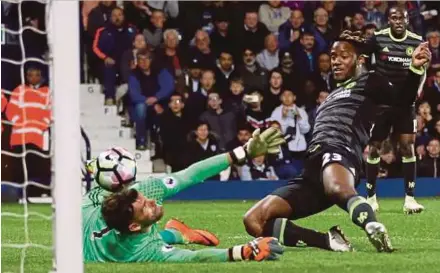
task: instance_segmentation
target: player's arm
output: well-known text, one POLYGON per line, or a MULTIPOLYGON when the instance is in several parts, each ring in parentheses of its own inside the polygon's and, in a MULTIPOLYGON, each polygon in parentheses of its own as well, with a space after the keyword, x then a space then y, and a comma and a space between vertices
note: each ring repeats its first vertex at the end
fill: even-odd
POLYGON ((144 257, 139 257, 138 261, 183 263, 188 262, 227 262, 248 261, 252 260, 256 261, 269 260, 276 260, 279 256, 283 254, 283 248, 275 238, 269 237, 264 238, 258 238, 244 245, 235 246, 228 249, 203 249, 194 251, 185 249, 181 249, 166 245, 159 245, 156 250, 152 254, 151 252, 144 257))

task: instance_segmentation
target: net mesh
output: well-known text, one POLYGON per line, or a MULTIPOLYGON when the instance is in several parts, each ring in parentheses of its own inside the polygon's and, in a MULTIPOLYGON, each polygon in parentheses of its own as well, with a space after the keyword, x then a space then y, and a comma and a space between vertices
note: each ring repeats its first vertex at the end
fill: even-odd
MULTIPOLYGON (((24 232, 22 242, 15 242, 7 238, 2 238, 2 248, 13 248, 21 250, 19 272, 25 272, 25 260, 29 248, 52 250, 54 246, 33 243, 29 235, 29 220, 40 219, 53 221, 53 214, 44 214, 37 211, 33 211, 29 204, 30 197, 29 192, 31 188, 40 190, 39 196, 44 190, 49 196, 52 185, 50 161, 53 154, 49 137, 52 123, 52 109, 51 105, 52 95, 49 83, 49 88, 37 85, 30 85, 27 76, 30 67, 43 73, 50 70, 50 48, 42 56, 34 56, 28 52, 33 45, 28 43, 35 40, 36 35, 47 39, 51 1, 27 1, 46 6, 44 18, 38 22, 38 18, 26 17, 23 13, 25 1, 2 1, 2 17, 15 9, 18 11, 15 28, 10 27, 15 22, 2 24, 2 77, 14 78, 14 73, 20 73, 20 84, 13 89, 4 88, 2 80, 2 182, 2 193, 7 187, 9 193, 14 192, 24 208, 19 211, 14 210, 10 211, 3 209, 1 213, 2 221, 5 221, 5 216, 23 220, 23 228, 24 232), (19 48, 19 59, 4 53, 14 47, 19 48), (30 36, 25 39, 26 35, 30 36)), ((14 21, 14 16, 10 15, 10 20, 14 21)), ((45 76, 50 79, 48 72, 45 76)))

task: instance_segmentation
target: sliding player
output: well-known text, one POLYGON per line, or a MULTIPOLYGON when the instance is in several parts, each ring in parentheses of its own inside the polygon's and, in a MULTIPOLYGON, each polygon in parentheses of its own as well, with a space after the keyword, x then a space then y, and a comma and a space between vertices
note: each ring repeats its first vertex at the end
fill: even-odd
MULTIPOLYGON (((416 129, 416 120, 414 106, 414 101, 408 101, 408 104, 398 108, 386 109, 377 117, 373 128, 371 132, 371 137, 369 145, 366 170, 367 178, 367 200, 376 212, 379 208, 376 196, 376 182, 379 169, 380 158, 379 153, 382 142, 389 136, 391 127, 393 130, 393 134, 399 136, 399 152, 402 158, 402 168, 406 195, 403 210, 405 214, 420 213, 425 208, 414 199, 414 193, 416 178, 416 159, 414 145, 416 129)), ((411 62, 411 56, 414 49, 422 42, 422 37, 407 30, 409 22, 407 11, 397 7, 392 7, 389 11, 388 22, 390 27, 386 28, 375 33, 368 42, 375 58, 375 70, 386 78, 401 92, 405 92, 405 80, 409 73, 408 68, 411 62)), ((408 90, 412 94, 416 90, 408 90)))
POLYGON ((312 140, 306 154, 305 169, 301 178, 290 181, 288 185, 280 188, 257 203, 245 214, 244 223, 249 234, 255 236, 272 236, 278 238, 285 246, 294 246, 300 241, 311 246, 329 248, 325 234, 315 235, 289 221, 311 216, 335 205, 347 211, 354 224, 362 228, 366 233, 370 241, 379 252, 392 252, 393 250, 385 225, 377 221, 375 213, 366 200, 358 194, 355 188, 359 183, 359 175, 363 161, 362 155, 369 139, 369 131, 376 106, 381 104, 399 106, 406 105, 415 99, 425 64, 429 62, 431 55, 426 42, 422 44, 414 50, 404 90, 397 90, 383 77, 374 72, 369 72, 365 70, 362 48, 365 44, 365 39, 358 32, 344 31, 331 48, 331 65, 335 79, 339 82, 338 86, 318 109, 312 140))
MULTIPOLYGON (((230 152, 215 156, 192 165, 184 170, 158 178, 152 177, 129 186, 121 191, 108 195, 102 188, 96 188, 87 194, 83 203, 83 221, 84 261, 115 262, 218 262, 250 260, 262 261, 275 259, 283 253, 283 249, 274 237, 258 238, 246 244, 232 247, 228 249, 204 249, 196 251, 175 248, 169 244, 183 242, 183 238, 187 232, 176 224, 168 226, 165 232, 159 232, 156 223, 163 217, 164 211, 162 204, 163 200, 169 198, 186 188, 197 184, 229 167, 230 165, 243 163, 247 158, 253 158, 268 153, 279 153, 279 145, 285 141, 278 129, 271 128, 260 134, 258 130, 254 132, 253 137, 244 147, 239 147, 230 152)), ((195 236, 199 238, 208 234, 202 232, 195 236)))

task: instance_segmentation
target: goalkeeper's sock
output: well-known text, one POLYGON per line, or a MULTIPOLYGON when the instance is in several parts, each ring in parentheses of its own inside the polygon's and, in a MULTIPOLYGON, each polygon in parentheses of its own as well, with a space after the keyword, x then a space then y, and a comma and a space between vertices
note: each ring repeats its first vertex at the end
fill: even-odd
POLYGON ((268 221, 264 227, 263 236, 269 236, 274 237, 278 239, 280 243, 286 246, 297 247, 308 246, 315 247, 328 250, 332 250, 331 249, 328 242, 330 236, 326 233, 323 233, 301 227, 294 224, 286 218, 279 218, 272 220, 268 221))
POLYGON ((172 229, 165 229, 160 232, 160 234, 164 242, 168 244, 184 244, 186 243, 183 236, 179 231, 172 229))
POLYGON ((416 157, 414 156, 412 157, 402 157, 402 162, 403 174, 405 186, 405 192, 407 196, 411 196, 414 197, 415 182, 416 174, 416 157))
POLYGON ((357 195, 350 198, 347 203, 347 209, 349 212, 350 217, 355 224, 364 229, 367 224, 371 222, 376 222, 376 216, 372 208, 369 203, 367 203, 366 199, 363 197, 357 195))

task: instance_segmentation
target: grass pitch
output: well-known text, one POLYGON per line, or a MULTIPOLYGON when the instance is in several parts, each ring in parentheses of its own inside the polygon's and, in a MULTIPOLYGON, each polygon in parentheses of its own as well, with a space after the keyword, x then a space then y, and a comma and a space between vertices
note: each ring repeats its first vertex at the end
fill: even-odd
MULTIPOLYGON (((205 272, 210 273, 219 272, 244 272, 255 273, 260 272, 289 273, 298 272, 302 273, 313 272, 355 273, 366 272, 415 272, 419 273, 440 272, 440 199, 419 199, 426 209, 424 214, 405 216, 402 211, 403 199, 380 199, 381 211, 377 217, 388 227, 393 244, 398 250, 392 254, 376 253, 361 230, 352 224, 346 213, 337 208, 333 208, 323 213, 297 222, 298 224, 324 231, 334 225, 339 224, 352 242, 357 252, 352 253, 336 253, 310 248, 287 248, 280 261, 259 263, 253 262, 210 264, 160 264, 156 263, 128 264, 85 264, 86 272, 100 273, 121 272, 151 272, 158 273, 165 272, 192 273, 205 272)), ((230 201, 228 202, 169 202, 165 204, 165 216, 160 225, 164 224, 170 217, 177 217, 193 227, 211 230, 219 236, 223 248, 249 241, 251 237, 246 234, 242 222, 242 217, 246 210, 253 205, 253 201, 242 202, 230 201)), ((26 250, 25 272, 48 272, 51 267, 51 251, 31 247, 26 250)), ((1 237, 3 243, 25 244, 23 219, 2 216, 1 237)), ((52 245, 51 222, 35 216, 30 216, 28 228, 30 241, 37 244, 52 245)), ((20 261, 22 250, 2 247, 1 256, 2 272, 20 272, 20 261)), ((23 207, 19 205, 2 204, 2 212, 23 213, 23 207)), ((49 215, 51 210, 49 206, 32 205, 29 210, 49 215)), ((184 247, 192 249, 199 248, 193 245, 184 247)))

